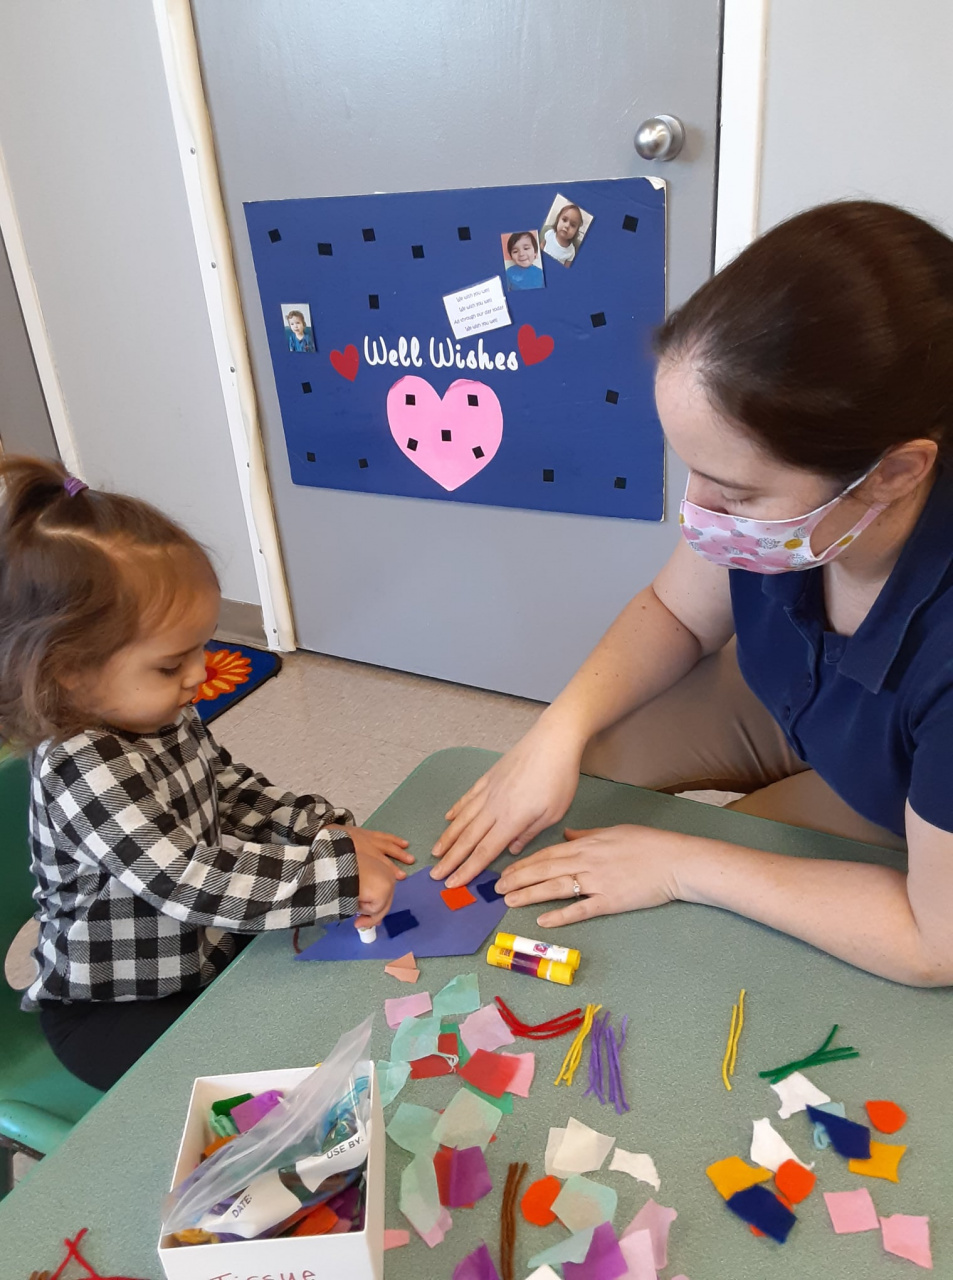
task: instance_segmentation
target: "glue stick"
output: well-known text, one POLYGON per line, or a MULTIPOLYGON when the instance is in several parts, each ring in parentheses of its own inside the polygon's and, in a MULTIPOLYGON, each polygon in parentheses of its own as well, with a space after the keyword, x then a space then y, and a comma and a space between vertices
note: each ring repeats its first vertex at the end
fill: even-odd
POLYGON ((370 944, 376 941, 377 932, 375 926, 371 926, 367 928, 358 928, 357 931, 361 942, 365 944, 370 944))
POLYGON ((506 933, 497 933, 495 941, 496 947, 509 949, 519 954, 532 956, 567 964, 574 971, 578 970, 581 960, 580 952, 576 949, 567 948, 506 933))
POLYGON ((553 960, 522 955, 509 948, 491 945, 488 949, 486 960, 489 965, 514 971, 564 985, 572 985, 575 971, 567 964, 553 960))

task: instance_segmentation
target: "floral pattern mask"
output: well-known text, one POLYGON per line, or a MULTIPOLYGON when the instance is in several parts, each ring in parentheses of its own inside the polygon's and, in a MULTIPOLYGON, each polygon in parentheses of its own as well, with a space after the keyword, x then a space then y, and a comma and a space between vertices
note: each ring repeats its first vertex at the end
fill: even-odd
POLYGON ((681 532, 695 551, 709 561, 727 568, 738 568, 762 574, 774 574, 817 567, 831 562, 867 528, 885 508, 885 504, 871 506, 844 536, 818 555, 811 550, 811 536, 828 512, 868 477, 868 472, 829 502, 806 515, 782 520, 756 520, 711 511, 690 502, 686 495, 681 504, 679 517, 681 532))

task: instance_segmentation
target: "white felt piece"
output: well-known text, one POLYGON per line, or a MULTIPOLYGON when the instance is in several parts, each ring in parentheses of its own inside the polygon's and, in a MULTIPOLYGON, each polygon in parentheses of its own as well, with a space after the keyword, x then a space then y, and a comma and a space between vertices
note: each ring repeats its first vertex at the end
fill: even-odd
POLYGON ((830 1096, 820 1090, 806 1077, 799 1072, 795 1072, 778 1083, 770 1086, 777 1094, 781 1102, 778 1117, 785 1120, 794 1114, 805 1110, 807 1106, 817 1106, 831 1101, 830 1096))
POLYGON ((660 1179, 654 1161, 650 1155, 643 1153, 631 1153, 620 1148, 616 1148, 610 1166, 610 1171, 618 1171, 628 1174, 635 1179, 650 1185, 657 1191, 660 1187, 660 1179))
POLYGON ((791 1159, 807 1168, 813 1168, 813 1164, 807 1164, 799 1158, 772 1125, 770 1119, 763 1118, 753 1121, 753 1134, 750 1152, 750 1159, 754 1163, 775 1172, 785 1160, 791 1159))
POLYGON ((563 1176, 558 1172, 563 1170, 568 1173, 585 1173, 599 1170, 615 1143, 614 1137, 597 1132, 574 1118, 569 1117, 563 1139, 553 1158, 553 1164, 557 1171, 557 1176, 563 1176))

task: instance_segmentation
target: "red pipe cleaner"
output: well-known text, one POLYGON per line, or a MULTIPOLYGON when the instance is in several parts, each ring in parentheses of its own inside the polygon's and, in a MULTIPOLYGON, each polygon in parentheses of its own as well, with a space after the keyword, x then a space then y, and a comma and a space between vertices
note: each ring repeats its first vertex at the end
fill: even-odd
POLYGON ((523 1023, 504 1002, 501 997, 495 995, 495 1001, 504 1020, 515 1036, 537 1040, 555 1038, 576 1030, 581 1026, 584 1020, 583 1010, 577 1008, 549 1021, 535 1025, 523 1023))

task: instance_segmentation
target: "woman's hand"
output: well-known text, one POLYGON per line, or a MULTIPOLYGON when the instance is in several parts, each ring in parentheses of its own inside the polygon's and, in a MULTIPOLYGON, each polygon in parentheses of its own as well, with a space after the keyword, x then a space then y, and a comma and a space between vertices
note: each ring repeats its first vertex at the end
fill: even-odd
POLYGON ((436 879, 448 879, 449 888, 468 883, 508 847, 512 854, 519 854, 538 833, 563 818, 576 792, 583 744, 536 726, 489 770, 445 815, 450 825, 434 846, 433 856, 442 860, 430 873, 436 879))
POLYGON ((357 852, 359 878, 358 915, 354 917, 355 927, 360 929, 374 927, 380 924, 391 908, 396 878, 406 874, 397 870, 388 858, 375 851, 369 852, 357 852))
POLYGON ((677 898, 675 868, 683 837, 676 833, 632 825, 565 831, 566 844, 546 848, 504 870, 497 885, 497 892, 505 895, 507 906, 518 907, 561 898, 574 898, 568 906, 544 913, 536 921, 542 927, 555 927, 602 915, 657 906, 677 898), (582 896, 575 897, 573 879, 579 884, 582 896))
MULTIPOLYGON (((351 838, 356 852, 360 855, 376 856, 385 860, 390 859, 407 864, 413 864, 414 856, 408 852, 409 842, 392 834, 380 832, 349 824, 333 825, 333 829, 345 831, 351 838)), ((406 872, 396 868, 396 878, 401 879, 406 878, 406 872)))

